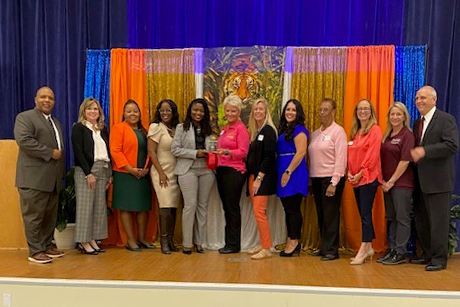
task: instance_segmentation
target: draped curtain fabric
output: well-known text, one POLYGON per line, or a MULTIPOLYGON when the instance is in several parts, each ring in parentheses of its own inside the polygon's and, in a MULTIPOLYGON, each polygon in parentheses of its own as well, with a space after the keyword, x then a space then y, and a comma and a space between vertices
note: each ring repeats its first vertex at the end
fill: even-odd
MULTIPOLYGON (((362 99, 370 99, 376 110, 378 123, 383 132, 386 127, 387 122, 386 118, 389 106, 393 101, 393 93, 395 73, 395 53, 394 46, 370 46, 368 47, 349 47, 347 51, 347 65, 344 103, 347 107, 344 110, 344 125, 345 131, 349 134, 351 130, 352 118, 355 105, 362 99)), ((351 185, 347 183, 345 187, 342 205, 342 210, 345 221, 347 241, 353 249, 358 249, 361 242, 361 222, 351 185)), ((374 202, 373 215, 373 219, 376 238, 374 241, 374 247, 377 252, 382 252, 385 250, 386 238, 386 227, 383 197, 382 191, 379 188, 374 202)))
MULTIPOLYGON (((336 118, 336 122, 341 125, 343 124, 344 91, 347 49, 346 47, 335 47, 331 48, 323 47, 294 47, 292 50, 292 72, 291 93, 290 98, 294 98, 300 101, 304 109, 306 117, 306 125, 310 133, 317 129, 321 125, 317 111, 323 98, 333 98, 337 103, 336 118)), ((302 233, 302 240, 306 248, 315 249, 320 246, 320 238, 316 212, 316 208, 313 197, 309 194, 304 203, 304 221, 302 233)), ((344 246, 344 240, 345 236, 342 227, 341 236, 341 245, 344 246)))
POLYGON ((201 0, 187 1, 181 0, 128 0, 128 48, 167 48, 245 46, 259 45, 274 46, 335 46, 383 44, 402 45, 404 18, 404 1, 380 0, 329 0, 325 1, 307 0, 266 1, 254 0, 215 1, 201 0))
MULTIPOLYGON (((443 1, 427 0, 405 0, 405 20, 404 45, 427 45, 426 78, 426 84, 432 85, 436 90, 438 95, 437 102, 437 107, 444 111, 448 112, 457 118, 457 126, 460 126, 460 39, 460 0, 447 0, 443 1)), ((460 194, 460 152, 456 160, 456 171, 454 193, 460 194)))
POLYGON ((185 116, 188 105, 196 96, 195 79, 195 49, 185 49, 169 50, 147 50, 145 55, 147 86, 148 107, 150 114, 150 121, 153 121, 157 104, 164 99, 172 99, 177 105, 181 121, 185 120, 185 116))
POLYGON ((106 126, 109 126, 109 116, 110 118, 109 109, 110 85, 110 50, 87 50, 86 68, 85 83, 84 98, 91 97, 96 98, 100 103, 104 113, 106 126))
POLYGON ((425 83, 425 58, 426 46, 397 46, 395 49, 395 74, 394 97, 394 101, 398 101, 405 104, 408 110, 410 117, 410 123, 412 128, 413 123, 420 115, 415 105, 415 97, 417 90, 421 88, 425 83))
MULTIPOLYGON (((112 49, 111 54, 110 96, 110 127, 122 121, 123 108, 128 99, 136 101, 140 108, 142 125, 148 130, 149 116, 147 100, 145 60, 145 50, 129 49, 112 49)), ((118 210, 114 210, 114 215, 109 218, 109 238, 103 242, 107 244, 126 245, 127 239, 122 227, 118 210)), ((154 241, 157 233, 158 223, 156 197, 152 197, 152 209, 149 215, 149 221, 147 233, 148 239, 154 241)), ((109 206, 111 202, 111 193, 109 193, 109 206)))

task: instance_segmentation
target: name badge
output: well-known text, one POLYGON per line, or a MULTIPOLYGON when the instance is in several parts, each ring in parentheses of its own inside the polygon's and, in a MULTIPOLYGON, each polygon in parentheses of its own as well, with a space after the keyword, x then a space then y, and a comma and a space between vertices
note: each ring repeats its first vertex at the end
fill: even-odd
POLYGON ((223 135, 224 134, 224 130, 223 129, 220 133, 220 135, 223 135))
POLYGON ((328 135, 324 136, 322 138, 323 141, 330 141, 331 139, 332 138, 328 135))
POLYGON ((349 141, 348 144, 348 146, 352 146, 353 145, 353 141, 349 141))
POLYGON ((395 145, 399 145, 401 141, 401 139, 400 138, 396 138, 391 140, 391 144, 395 145))
POLYGON ((259 135, 257 139, 259 141, 263 141, 264 137, 264 135, 259 135))

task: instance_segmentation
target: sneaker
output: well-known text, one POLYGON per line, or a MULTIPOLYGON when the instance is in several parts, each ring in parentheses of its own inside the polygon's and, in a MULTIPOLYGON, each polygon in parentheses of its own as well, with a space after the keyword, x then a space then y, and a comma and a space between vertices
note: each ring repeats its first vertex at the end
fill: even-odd
POLYGON ((59 258, 65 255, 64 252, 61 251, 56 249, 57 248, 51 248, 47 250, 46 251, 45 253, 48 257, 53 258, 59 258))
POLYGON ((406 262, 406 260, 405 256, 396 252, 386 259, 382 261, 382 264, 389 265, 396 265, 401 264, 406 262))
POLYGON ((52 258, 47 256, 45 253, 46 252, 37 252, 39 253, 35 253, 33 256, 29 257, 28 258, 29 261, 41 264, 51 263, 52 262, 52 258))
POLYGON ((391 257, 396 251, 392 249, 388 249, 384 255, 384 256, 381 257, 377 259, 378 264, 379 263, 381 263, 385 260, 391 257))

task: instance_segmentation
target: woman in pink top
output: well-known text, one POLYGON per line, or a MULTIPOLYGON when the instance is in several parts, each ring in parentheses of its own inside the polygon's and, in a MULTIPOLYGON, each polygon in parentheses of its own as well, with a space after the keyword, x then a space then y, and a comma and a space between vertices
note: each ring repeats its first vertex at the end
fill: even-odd
POLYGON ((245 162, 250 142, 249 134, 247 129, 240 119, 242 104, 241 99, 235 95, 231 95, 224 99, 224 103, 225 116, 228 122, 222 129, 217 144, 218 166, 216 170, 216 174, 219 194, 222 201, 226 221, 225 230, 225 246, 218 251, 222 254, 239 253, 241 248, 241 217, 239 200, 241 196, 241 192, 245 182, 245 178, 246 169, 245 162))
POLYGON ((336 109, 336 102, 326 97, 322 102, 319 109, 319 115, 321 122, 321 127, 312 133, 311 138, 310 145, 308 150, 310 159, 310 175, 312 182, 313 193, 317 210, 318 221, 322 242, 320 254, 322 256, 321 260, 326 261, 338 259, 340 213, 341 199, 345 182, 345 173, 347 161, 347 137, 343 128, 334 121, 336 109))
POLYGON ((354 112, 352 121, 351 140, 348 144, 348 180, 353 185, 356 200, 361 218, 362 234, 362 242, 359 250, 356 256, 352 260, 351 264, 362 264, 368 256, 372 259, 374 252, 372 245, 372 241, 375 237, 372 219, 372 209, 376 191, 378 186, 382 183, 382 177, 380 155, 380 147, 382 139, 382 134, 380 129, 377 124, 377 120, 375 110, 370 100, 364 98, 356 106, 354 112))

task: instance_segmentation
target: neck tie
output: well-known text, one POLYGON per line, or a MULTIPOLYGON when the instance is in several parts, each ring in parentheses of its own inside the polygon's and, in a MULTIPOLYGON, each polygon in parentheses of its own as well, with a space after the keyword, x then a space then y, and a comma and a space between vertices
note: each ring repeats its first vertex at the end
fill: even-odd
POLYGON ((424 123, 425 119, 422 115, 422 119, 421 117, 418 133, 418 145, 421 145, 422 143, 422 138, 424 126, 424 123))
MULTIPOLYGON (((58 141, 57 138, 56 132, 54 127, 53 122, 51 118, 51 116, 49 116, 48 119, 48 121, 51 126, 51 128, 53 132, 54 137, 56 141, 56 145, 58 141)), ((59 149, 59 146, 58 147, 59 149)))

